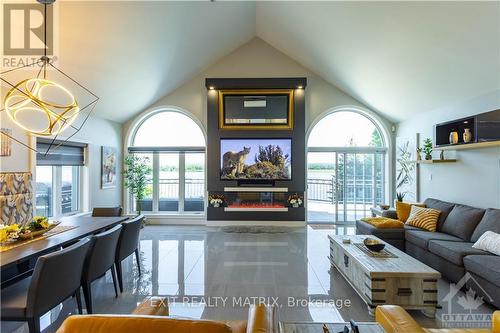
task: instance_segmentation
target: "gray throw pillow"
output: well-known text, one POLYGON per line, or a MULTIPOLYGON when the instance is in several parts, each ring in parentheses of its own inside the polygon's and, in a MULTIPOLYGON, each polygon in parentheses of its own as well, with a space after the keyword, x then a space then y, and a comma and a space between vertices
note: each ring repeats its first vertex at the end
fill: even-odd
POLYGON ((483 217, 477 226, 472 235, 471 240, 472 242, 476 242, 486 231, 492 231, 500 235, 500 209, 488 208, 483 217))
POLYGON ((464 205, 456 204, 446 219, 442 227, 442 232, 458 237, 466 241, 470 241, 472 235, 476 227, 484 215, 486 211, 484 209, 476 208, 464 205))

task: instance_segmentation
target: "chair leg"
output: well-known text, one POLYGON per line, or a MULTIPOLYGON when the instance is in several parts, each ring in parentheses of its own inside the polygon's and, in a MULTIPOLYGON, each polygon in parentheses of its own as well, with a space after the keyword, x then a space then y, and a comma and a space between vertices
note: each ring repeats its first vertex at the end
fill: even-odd
POLYGON ((135 254, 138 270, 139 275, 141 275, 140 259, 139 254, 139 249, 137 249, 135 250, 135 254))
POLYGON ((123 294, 123 286, 122 271, 121 262, 115 262, 115 266, 117 274, 118 281, 121 294, 122 292, 123 294))
POLYGON ((80 288, 78 288, 74 295, 75 296, 79 314, 83 314, 82 303, 82 301, 80 292, 80 288))
POLYGON ((40 319, 37 317, 33 318, 29 318, 27 319, 29 331, 29 333, 40 333, 40 319))
POLYGON ((92 304, 91 285, 91 283, 87 283, 82 285, 83 289, 84 296, 87 312, 87 314, 91 314, 93 313, 92 304))
POLYGON ((116 299, 118 296, 118 290, 117 281, 115 265, 112 265, 111 268, 111 273, 112 277, 115 294, 116 299))

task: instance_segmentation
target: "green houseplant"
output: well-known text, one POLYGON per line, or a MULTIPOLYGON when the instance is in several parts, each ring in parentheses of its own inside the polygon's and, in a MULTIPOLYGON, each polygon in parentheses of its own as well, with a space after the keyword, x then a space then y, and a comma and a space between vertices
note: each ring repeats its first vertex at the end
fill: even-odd
POLYGON ((432 139, 428 138, 427 137, 424 141, 424 144, 422 150, 424 152, 426 161, 427 160, 432 160, 432 156, 433 146, 432 139))
POLYGON ((124 186, 129 189, 130 192, 134 197, 136 201, 136 208, 137 214, 140 214, 142 209, 141 205, 143 200, 147 193, 147 176, 151 173, 151 169, 148 157, 144 157, 131 154, 126 156, 124 163, 125 165, 123 175, 124 173, 124 186))

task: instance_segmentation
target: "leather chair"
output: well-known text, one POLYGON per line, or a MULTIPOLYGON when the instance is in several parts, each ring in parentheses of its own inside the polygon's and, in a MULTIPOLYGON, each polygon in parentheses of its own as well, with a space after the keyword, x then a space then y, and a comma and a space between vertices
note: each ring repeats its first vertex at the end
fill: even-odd
POLYGON ((138 245, 139 247, 139 236, 142 223, 144 219, 144 215, 140 215, 130 220, 122 223, 122 228, 118 242, 116 252, 115 259, 115 263, 117 274, 119 284, 120 292, 123 292, 123 283, 121 262, 135 252, 136 261, 139 275, 141 275, 140 261, 139 252, 138 245))
POLYGON ((83 290, 87 312, 90 314, 93 312, 92 302, 91 283, 101 277, 105 275, 108 270, 112 270, 111 271, 115 292, 115 296, 118 297, 118 294, 116 274, 114 263, 116 248, 122 226, 118 225, 113 228, 99 234, 93 235, 90 240, 90 245, 81 276, 81 283, 83 290))
POLYGON ((433 329, 422 328, 402 307, 393 305, 383 305, 377 307, 375 313, 376 320, 384 329, 386 333, 493 333, 500 333, 500 311, 495 311, 492 320, 492 330, 477 328, 478 329, 470 328, 455 328, 433 329))
MULTIPOLYGON (((277 332, 276 308, 265 305, 250 306, 248 320, 232 321, 223 322, 219 321, 184 319, 170 318, 162 316, 152 315, 143 315, 148 314, 147 309, 149 308, 152 313, 156 313, 155 307, 147 304, 151 300, 147 300, 138 306, 142 308, 141 315, 87 315, 71 316, 65 319, 62 325, 57 331, 57 333, 106 333, 110 332, 117 333, 127 333, 131 332, 138 333, 164 332, 187 333, 192 333, 196 332, 205 333, 266 333, 277 332)), ((156 302, 157 305, 162 303, 156 302)))
POLYGON ((90 243, 89 239, 84 239, 62 250, 38 257, 32 276, 2 290, 1 293, 1 321, 28 321, 29 333, 36 333, 40 332, 40 317, 47 312, 71 296, 76 297, 78 308, 81 314, 82 310, 80 292, 80 284, 83 265, 90 243))
POLYGON ((122 207, 118 206, 119 207, 99 207, 93 208, 92 216, 95 217, 118 217, 122 215, 122 207))

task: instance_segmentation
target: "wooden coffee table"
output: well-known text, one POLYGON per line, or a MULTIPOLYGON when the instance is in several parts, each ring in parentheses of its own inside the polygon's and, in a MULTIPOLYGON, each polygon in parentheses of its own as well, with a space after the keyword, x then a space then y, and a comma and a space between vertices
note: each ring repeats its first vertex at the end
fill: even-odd
POLYGON ((399 305, 406 309, 415 309, 422 310, 427 317, 435 318, 437 303, 437 281, 441 277, 440 273, 403 252, 391 245, 386 243, 385 250, 393 256, 387 258, 373 257, 363 250, 364 246, 354 245, 362 243, 366 237, 379 239, 374 236, 356 235, 342 236, 330 235, 330 262, 346 279, 368 305, 369 312, 372 316, 376 306, 386 304, 399 305), (347 238, 352 242, 347 244, 342 241, 347 238))
MULTIPOLYGON (((322 323, 300 322, 280 322, 280 333, 325 333, 324 326, 325 325, 330 333, 335 333, 342 332, 345 325, 349 327, 349 323, 322 323)), ((358 323, 359 328, 361 333, 385 333, 384 329, 377 323, 358 323)))

